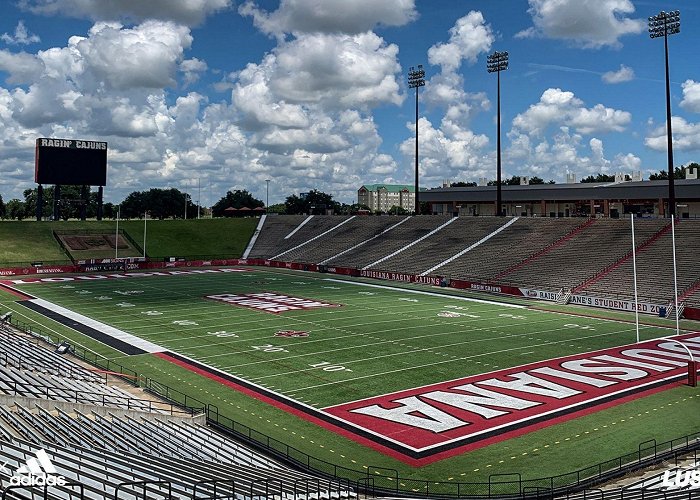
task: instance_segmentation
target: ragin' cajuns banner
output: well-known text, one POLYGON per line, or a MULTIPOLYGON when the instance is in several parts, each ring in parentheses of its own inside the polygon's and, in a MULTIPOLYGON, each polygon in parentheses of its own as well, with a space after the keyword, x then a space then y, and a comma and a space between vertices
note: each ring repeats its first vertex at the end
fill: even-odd
MULTIPOLYGON (((543 361, 356 401, 326 408, 322 410, 348 423, 385 445, 423 463, 454 455, 619 403, 647 392, 666 388, 688 378, 688 356, 686 350, 673 339, 659 339, 641 343, 543 361)), ((700 357, 700 333, 675 337, 691 349, 695 357, 700 357)))

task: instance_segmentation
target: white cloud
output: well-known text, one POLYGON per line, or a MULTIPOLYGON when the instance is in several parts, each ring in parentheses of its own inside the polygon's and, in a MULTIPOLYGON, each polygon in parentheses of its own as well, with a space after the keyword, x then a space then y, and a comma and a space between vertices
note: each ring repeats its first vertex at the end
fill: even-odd
POLYGON ((472 11, 456 21, 455 25, 449 30, 449 42, 434 44, 428 51, 429 61, 432 65, 439 65, 441 71, 427 80, 423 99, 428 108, 445 108, 445 118, 450 122, 457 123, 465 127, 477 112, 489 109, 490 103, 485 93, 470 93, 465 90, 465 85, 463 75, 458 71, 463 61, 473 65, 477 60, 478 56, 489 51, 495 39, 490 26, 486 24, 483 15, 479 12, 472 11))
POLYGON ((530 135, 542 135, 549 126, 556 125, 573 126, 579 133, 588 134, 599 132, 623 131, 631 120, 631 114, 625 111, 617 110, 598 104, 591 108, 586 108, 583 102, 571 92, 555 88, 550 88, 543 93, 539 102, 530 106, 527 111, 519 114, 513 119, 513 127, 530 135))
POLYGON ((16 27, 13 35, 4 32, 0 37, 1 40, 10 45, 26 45, 40 42, 40 38, 37 34, 30 33, 24 24, 24 21, 20 20, 16 27))
POLYGON ((45 67, 41 60, 32 54, 24 53, 13 53, 6 50, 0 50, 0 71, 4 71, 9 74, 7 81, 11 84, 20 84, 34 81, 44 71, 45 67))
POLYGON ((132 22, 138 22, 150 19, 169 20, 190 26, 200 24, 206 16, 228 8, 232 5, 232 0, 150 0, 146 1, 134 0, 20 0, 18 6, 33 13, 52 16, 59 15, 96 20, 126 20, 132 22))
POLYGON ((690 112, 700 113, 700 83, 689 79, 682 84, 683 94, 683 99, 679 105, 690 112))
MULTIPOLYGON (((687 121, 682 117, 674 116, 671 121, 673 134, 673 146, 674 150, 685 151, 700 151, 700 123, 691 123, 687 121)), ((650 148, 656 151, 667 151, 667 143, 666 126, 662 125, 651 131, 645 139, 645 145, 650 148)))
POLYGON ((290 33, 298 34, 302 33, 357 34, 369 31, 378 26, 402 26, 414 20, 418 16, 415 7, 415 0, 325 0, 320 2, 316 0, 282 0, 277 10, 270 12, 265 11, 258 7, 255 2, 249 0, 239 7, 239 11, 242 15, 252 17, 255 25, 264 33, 280 37, 290 33))
POLYGON ((612 84, 616 84, 625 82, 633 80, 635 76, 634 70, 631 68, 622 64, 618 71, 609 71, 603 74, 601 78, 605 83, 612 84))
POLYGON ((471 11, 465 16, 459 19, 449 32, 450 37, 448 42, 434 45, 428 50, 428 57, 430 64, 441 66, 443 72, 453 72, 459 69, 461 62, 465 60, 472 64, 476 62, 478 56, 489 51, 495 39, 491 27, 485 23, 482 13, 477 11, 471 11))
POLYGON ((561 180, 565 172, 573 172, 578 174, 581 178, 599 173, 608 173, 620 171, 629 172, 640 170, 641 160, 631 153, 623 154, 617 154, 613 160, 606 158, 604 144, 601 139, 594 137, 584 142, 582 134, 572 133, 569 127, 563 126, 549 139, 536 140, 532 137, 522 133, 515 129, 508 134, 510 141, 510 147, 505 151, 504 156, 506 170, 514 169, 523 174, 535 175, 547 179, 561 180))
MULTIPOLYGON (((488 138, 482 134, 476 134, 470 130, 461 128, 458 124, 443 121, 439 128, 435 128, 427 118, 419 118, 419 166, 420 176, 425 185, 439 185, 443 179, 454 179, 477 178, 481 176, 487 176, 492 163, 484 160, 486 154, 485 150, 489 143, 488 138)), ((406 160, 413 160, 415 152, 415 136, 402 142, 400 149, 406 160)), ((406 123, 408 131, 415 131, 415 123, 406 123)), ((405 164, 412 165, 412 161, 406 161, 405 164)))
POLYGON ((193 59, 188 59, 181 62, 179 68, 184 75, 185 86, 189 85, 199 80, 200 73, 205 72, 208 68, 207 64, 203 61, 196 58, 191 58, 193 59))
POLYGON ((549 38, 566 40, 586 48, 600 48, 606 46, 617 48, 621 46, 620 37, 630 34, 639 34, 646 28, 643 20, 627 17, 635 12, 634 6, 630 0, 528 0, 530 7, 528 11, 532 17, 534 26, 522 31, 515 36, 519 38, 541 36, 549 38))
POLYGON ((69 50, 73 48, 82 56, 87 69, 99 82, 103 82, 109 88, 120 90, 132 88, 161 88, 175 85, 174 74, 178 64, 182 59, 185 50, 191 46, 192 38, 188 28, 170 22, 148 21, 129 30, 115 23, 98 23, 91 29, 89 38, 71 37, 69 50))

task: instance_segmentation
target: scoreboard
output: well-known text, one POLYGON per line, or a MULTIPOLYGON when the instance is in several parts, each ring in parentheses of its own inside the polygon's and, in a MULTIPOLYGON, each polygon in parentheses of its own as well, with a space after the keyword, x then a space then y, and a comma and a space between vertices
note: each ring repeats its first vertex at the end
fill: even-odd
POLYGON ((39 138, 36 141, 35 170, 35 182, 39 184, 74 185, 106 186, 107 156, 107 142, 65 139, 39 138))

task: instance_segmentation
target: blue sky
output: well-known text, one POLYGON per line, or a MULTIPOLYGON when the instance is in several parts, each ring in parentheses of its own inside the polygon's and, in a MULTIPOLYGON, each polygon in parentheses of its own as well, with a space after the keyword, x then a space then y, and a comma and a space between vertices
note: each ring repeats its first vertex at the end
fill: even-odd
POLYGON ((682 32, 669 38, 676 166, 700 160, 700 75, 696 49, 700 44, 700 7, 688 2, 609 0, 233 0, 0 0, 0 194, 6 202, 33 184, 33 144, 36 137, 99 139, 110 143, 107 201, 119 202, 128 192, 156 187, 175 187, 192 192, 196 202, 198 184, 202 186, 201 203, 208 206, 230 189, 247 189, 264 201, 266 179, 270 179, 270 203, 281 202, 287 195, 320 188, 342 201, 353 202, 360 184, 380 182, 413 183, 414 98, 405 81, 409 66, 424 64, 427 84, 420 92, 420 135, 421 185, 431 187, 449 181, 495 178, 496 75, 486 73, 486 55, 496 50, 510 53, 510 67, 502 76, 503 174, 537 176, 562 182, 569 171, 581 178, 591 174, 642 171, 644 175, 666 168, 663 40, 647 37, 647 16, 680 8, 682 32))

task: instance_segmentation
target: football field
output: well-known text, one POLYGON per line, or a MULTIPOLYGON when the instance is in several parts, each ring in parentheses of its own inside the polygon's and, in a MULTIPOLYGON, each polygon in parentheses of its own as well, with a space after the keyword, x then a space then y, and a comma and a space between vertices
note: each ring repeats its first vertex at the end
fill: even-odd
MULTIPOLYGON (((32 308, 85 324, 98 333, 93 339, 109 343, 114 337, 174 363, 299 415, 308 416, 330 429, 348 432, 363 444, 417 466, 542 428, 550 420, 559 422, 596 411, 594 400, 609 407, 612 402, 681 382, 686 363, 676 347, 659 339, 675 335, 673 328, 640 325, 641 347, 657 350, 656 358, 621 350, 637 341, 633 322, 535 310, 526 303, 513 303, 430 287, 403 287, 389 282, 348 279, 329 275, 257 268, 216 269, 97 275, 89 277, 54 277, 11 285, 29 296, 32 308)), ((680 332, 700 350, 691 332, 680 332)))

